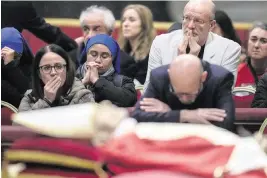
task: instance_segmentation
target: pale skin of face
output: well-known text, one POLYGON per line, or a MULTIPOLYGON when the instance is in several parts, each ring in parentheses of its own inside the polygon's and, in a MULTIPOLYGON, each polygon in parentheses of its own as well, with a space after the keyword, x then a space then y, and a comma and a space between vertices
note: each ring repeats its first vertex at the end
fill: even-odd
MULTIPOLYGON (((41 69, 39 69, 40 74, 40 78, 43 82, 45 84, 44 89, 44 98, 45 98, 52 103, 56 98, 58 92, 61 86, 62 87, 63 86, 66 80, 66 67, 63 67, 63 70, 60 71, 56 71, 55 68, 52 68, 50 73, 46 73, 41 69)), ((51 52, 47 52, 42 58, 40 62, 39 67, 44 66, 48 66, 66 65, 66 61, 60 56, 58 54, 51 52)))
POLYGON ((108 34, 108 30, 106 26, 105 25, 104 20, 104 16, 103 14, 93 13, 87 16, 82 23, 82 29, 83 33, 84 43, 86 43, 88 39, 98 34, 108 34))
POLYGON ((213 20, 211 20, 212 8, 212 2, 208 1, 209 0, 203 1, 199 0, 201 1, 191 1, 185 6, 183 16, 190 17, 191 21, 183 21, 183 28, 184 34, 186 34, 191 31, 194 38, 197 42, 199 45, 203 45, 205 42, 207 38, 209 32, 214 26, 216 22, 213 20), (191 19, 196 19, 194 20, 198 21, 202 23, 196 23, 191 19))
POLYGON ((264 59, 265 61, 267 58, 267 31, 260 28, 256 28, 252 30, 249 36, 248 47, 248 54, 251 58, 256 60, 260 60, 264 59))
MULTIPOLYGON (((56 64, 66 64, 66 62, 62 57, 57 54, 52 52, 45 53, 41 60, 39 66, 43 66, 47 65, 54 66, 56 64)), ((61 82, 61 86, 63 86, 65 82, 66 78, 66 69, 64 69, 64 71, 60 73, 56 72, 54 68, 52 68, 51 72, 48 74, 43 73, 41 69, 40 72, 40 79, 44 82, 42 83, 46 84, 51 80, 56 77, 58 77, 61 82)))
POLYGON ((123 35, 126 39, 131 40, 135 39, 141 32, 142 29, 141 24, 141 20, 137 12, 133 9, 129 9, 124 12, 122 20, 122 31, 123 35))
POLYGON ((178 54, 185 54, 187 46, 191 47, 190 48, 190 54, 196 55, 196 56, 200 53, 201 46, 205 44, 208 37, 209 31, 214 28, 215 22, 216 24, 215 20, 211 20, 211 19, 213 4, 211 1, 205 0, 200 0, 198 1, 191 1, 185 6, 183 15, 183 19, 182 28, 184 33, 184 37, 182 43, 179 45, 178 50, 178 54))
POLYGON ((110 51, 105 45, 101 44, 95 44, 88 50, 87 55, 87 60, 86 64, 88 68, 84 77, 82 81, 85 84, 93 83, 94 84, 99 78, 99 74, 102 74, 106 72, 112 65, 112 56, 110 51))

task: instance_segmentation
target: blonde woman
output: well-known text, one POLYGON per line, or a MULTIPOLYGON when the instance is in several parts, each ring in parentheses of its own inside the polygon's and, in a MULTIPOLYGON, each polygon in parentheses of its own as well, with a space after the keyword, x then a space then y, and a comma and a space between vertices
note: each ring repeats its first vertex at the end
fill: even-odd
POLYGON ((119 42, 121 49, 130 55, 134 57, 135 63, 130 66, 132 70, 130 71, 134 74, 134 78, 137 83, 144 84, 146 78, 148 62, 148 58, 151 45, 156 35, 156 31, 153 25, 153 16, 151 10, 147 7, 143 5, 137 4, 132 4, 134 5, 129 5, 124 8, 122 12, 121 21, 121 25, 119 37, 119 42))

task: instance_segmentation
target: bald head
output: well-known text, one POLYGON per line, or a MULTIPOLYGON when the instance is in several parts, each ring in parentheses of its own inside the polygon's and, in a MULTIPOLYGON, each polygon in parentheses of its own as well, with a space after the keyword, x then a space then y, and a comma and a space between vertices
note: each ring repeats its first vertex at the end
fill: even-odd
POLYGON ((189 54, 184 54, 176 57, 174 61, 170 64, 170 68, 169 69, 170 75, 182 75, 195 74, 189 76, 199 77, 202 75, 203 71, 203 68, 200 59, 196 56, 189 54))
POLYGON ((187 8, 196 7, 200 7, 204 9, 205 9, 206 13, 208 13, 208 16, 209 14, 211 20, 213 20, 215 17, 215 4, 211 1, 213 0, 191 0, 186 4, 185 9, 187 8))
POLYGON ((196 98, 198 94, 202 87, 202 83, 206 80, 207 74, 207 73, 203 68, 201 61, 199 58, 193 55, 189 54, 184 54, 176 57, 174 61, 171 63, 168 71, 171 84, 175 92, 179 98, 181 102, 186 103, 192 103, 196 98))

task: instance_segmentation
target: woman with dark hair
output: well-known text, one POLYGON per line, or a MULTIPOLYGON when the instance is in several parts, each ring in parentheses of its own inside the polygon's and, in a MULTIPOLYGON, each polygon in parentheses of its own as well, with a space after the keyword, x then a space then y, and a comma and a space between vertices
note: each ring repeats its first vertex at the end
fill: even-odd
POLYGON ((33 79, 32 90, 28 90, 23 98, 19 107, 19 111, 25 111, 51 107, 67 105, 83 103, 88 102, 94 102, 93 95, 91 91, 86 89, 80 80, 75 78, 75 70, 74 65, 65 51, 60 47, 54 44, 43 47, 39 50, 36 55, 33 64, 33 79))
POLYGON ((18 107, 23 96, 26 90, 30 88, 31 71, 31 67, 33 62, 34 57, 28 45, 23 37, 19 31, 12 27, 10 27, 1 29, 1 84, 1 88, 2 100, 7 102, 17 107, 18 107))
POLYGON ((223 11, 220 10, 216 10, 215 15, 216 24, 212 31, 213 32, 219 35, 229 39, 236 42, 237 43, 241 45, 241 41, 236 32, 233 26, 232 21, 228 15, 223 11))
POLYGON ((120 74, 120 49, 118 44, 113 38, 108 35, 104 34, 98 34, 87 41, 85 48, 82 55, 86 55, 87 61, 78 69, 77 74, 82 80, 83 84, 87 86, 94 93, 96 102, 100 102, 104 100, 109 100, 115 105, 122 107, 129 107, 134 106, 137 100, 137 96, 135 88, 133 81, 129 78, 120 74))

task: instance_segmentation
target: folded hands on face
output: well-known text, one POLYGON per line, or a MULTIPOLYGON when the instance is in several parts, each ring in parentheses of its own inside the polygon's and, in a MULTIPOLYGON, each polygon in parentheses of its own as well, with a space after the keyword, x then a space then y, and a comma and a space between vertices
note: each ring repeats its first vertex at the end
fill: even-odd
POLYGON ((200 51, 201 47, 198 43, 198 38, 194 36, 192 30, 189 30, 184 36, 181 44, 179 44, 178 49, 178 55, 185 54, 186 54, 186 50, 188 46, 190 49, 189 55, 190 54, 197 56, 198 56, 198 55, 200 51))
POLYGON ((91 62, 87 62, 86 65, 87 70, 83 79, 82 80, 83 84, 87 85, 91 83, 92 84, 94 84, 99 78, 99 76, 98 69, 102 67, 101 65, 93 61, 91 62))

